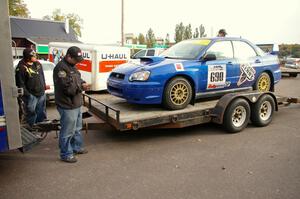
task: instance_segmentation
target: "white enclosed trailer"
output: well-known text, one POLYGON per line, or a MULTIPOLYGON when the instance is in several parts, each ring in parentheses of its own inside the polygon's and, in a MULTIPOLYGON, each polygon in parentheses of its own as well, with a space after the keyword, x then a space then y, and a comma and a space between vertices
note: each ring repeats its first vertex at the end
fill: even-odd
POLYGON ((76 46, 80 48, 83 54, 84 60, 76 65, 78 69, 81 73, 82 77, 87 83, 91 85, 91 91, 107 90, 106 82, 109 75, 112 70, 119 65, 127 62, 130 58, 130 49, 126 47, 115 46, 111 46, 92 44, 73 43, 59 42, 49 42, 49 53, 48 57, 50 61, 56 64, 65 56, 68 48, 72 46, 76 46))

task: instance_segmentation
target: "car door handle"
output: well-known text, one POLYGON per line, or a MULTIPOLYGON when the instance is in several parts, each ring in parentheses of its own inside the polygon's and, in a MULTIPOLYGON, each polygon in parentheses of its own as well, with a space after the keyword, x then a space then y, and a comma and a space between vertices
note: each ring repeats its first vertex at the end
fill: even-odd
POLYGON ((257 59, 256 61, 255 59, 255 63, 262 63, 261 60, 257 59))

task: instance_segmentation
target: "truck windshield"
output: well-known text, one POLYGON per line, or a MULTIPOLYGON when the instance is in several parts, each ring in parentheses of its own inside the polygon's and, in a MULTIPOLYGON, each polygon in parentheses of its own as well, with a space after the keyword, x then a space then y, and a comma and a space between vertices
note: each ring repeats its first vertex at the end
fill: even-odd
POLYGON ((205 39, 207 40, 191 40, 183 41, 171 47, 162 53, 160 56, 167 58, 174 59, 196 59, 204 48, 212 41, 205 39))

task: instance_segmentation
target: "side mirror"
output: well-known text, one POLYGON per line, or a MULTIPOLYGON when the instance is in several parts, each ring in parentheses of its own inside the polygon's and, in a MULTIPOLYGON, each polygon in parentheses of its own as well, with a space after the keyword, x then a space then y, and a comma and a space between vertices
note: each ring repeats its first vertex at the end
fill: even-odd
POLYGON ((212 61, 217 59, 215 54, 207 54, 203 57, 203 61, 212 61))

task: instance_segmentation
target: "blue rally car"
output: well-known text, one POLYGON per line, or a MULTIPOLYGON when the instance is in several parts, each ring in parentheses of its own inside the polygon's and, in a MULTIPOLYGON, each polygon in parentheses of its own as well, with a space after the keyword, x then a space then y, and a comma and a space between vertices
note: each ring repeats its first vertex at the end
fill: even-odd
POLYGON ((208 97, 233 92, 251 89, 262 91, 274 91, 274 85, 281 79, 281 73, 279 67, 279 62, 277 57, 269 54, 265 54, 261 49, 247 40, 239 38, 216 37, 218 38, 210 38, 187 40, 178 43, 165 51, 158 57, 143 57, 138 65, 129 63, 121 65, 113 70, 107 82, 108 91, 113 95, 126 99, 129 103, 144 104, 162 104, 169 109, 183 109, 196 98, 208 97))

